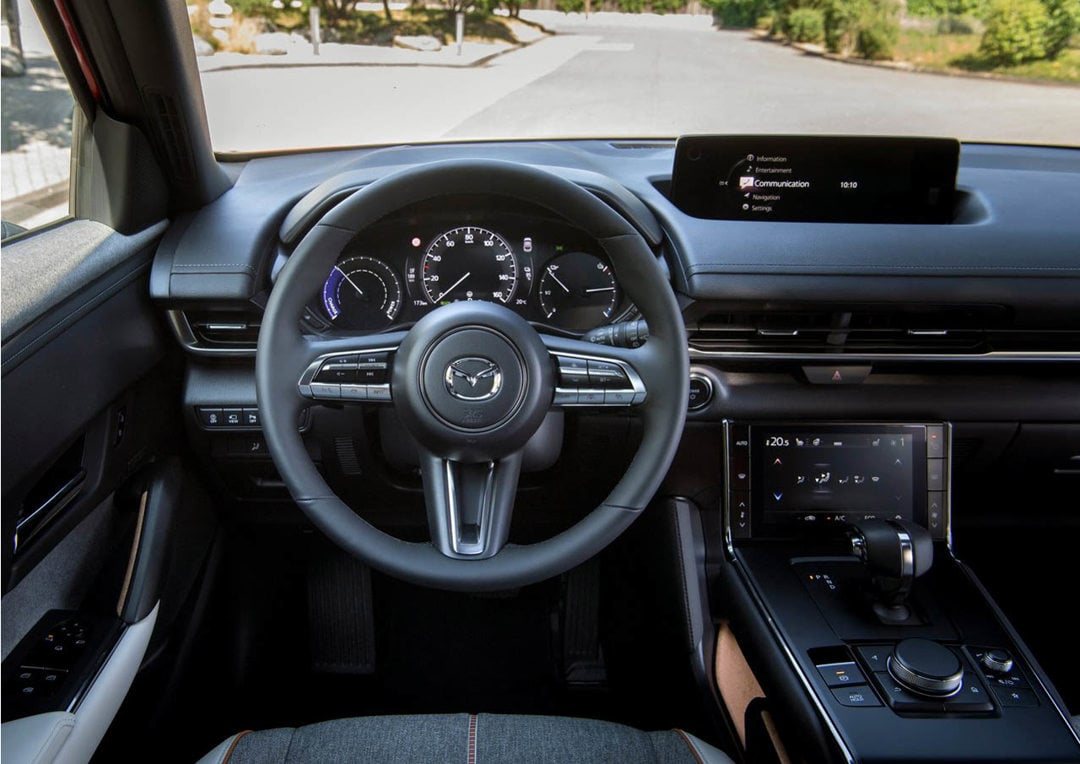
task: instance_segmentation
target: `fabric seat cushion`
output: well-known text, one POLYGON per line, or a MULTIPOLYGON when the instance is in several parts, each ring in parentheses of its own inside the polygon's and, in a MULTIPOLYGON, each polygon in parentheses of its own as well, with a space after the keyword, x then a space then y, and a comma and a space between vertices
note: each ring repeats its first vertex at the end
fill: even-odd
POLYGON ((202 760, 207 764, 253 764, 355 761, 378 763, 405 762, 461 762, 465 764, 556 762, 609 762, 621 764, 652 764, 674 762, 706 763, 731 761, 721 751, 680 730, 645 732, 614 723, 574 718, 486 714, 457 714, 449 715, 381 716, 334 720, 297 728, 283 728, 244 733, 228 739, 202 760))

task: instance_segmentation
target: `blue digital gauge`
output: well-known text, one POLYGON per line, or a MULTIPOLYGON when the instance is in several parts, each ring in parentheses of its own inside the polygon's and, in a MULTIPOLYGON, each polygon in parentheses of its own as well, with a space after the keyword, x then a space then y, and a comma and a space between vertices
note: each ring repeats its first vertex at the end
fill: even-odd
POLYGON ((380 260, 364 256, 358 256, 345 259, 337 263, 329 274, 322 291, 322 303, 327 316, 334 326, 349 329, 375 331, 386 328, 395 320, 402 306, 402 289, 399 279, 389 265, 380 260))

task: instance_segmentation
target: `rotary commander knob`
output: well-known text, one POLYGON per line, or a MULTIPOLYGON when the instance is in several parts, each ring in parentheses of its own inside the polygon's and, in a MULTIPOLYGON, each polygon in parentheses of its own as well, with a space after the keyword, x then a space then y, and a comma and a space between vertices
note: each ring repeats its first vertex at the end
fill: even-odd
POLYGON ((951 650, 935 642, 919 638, 904 639, 896 645, 887 662, 888 671, 893 678, 904 687, 919 695, 937 697, 948 697, 958 693, 962 686, 963 670, 960 660, 951 650))

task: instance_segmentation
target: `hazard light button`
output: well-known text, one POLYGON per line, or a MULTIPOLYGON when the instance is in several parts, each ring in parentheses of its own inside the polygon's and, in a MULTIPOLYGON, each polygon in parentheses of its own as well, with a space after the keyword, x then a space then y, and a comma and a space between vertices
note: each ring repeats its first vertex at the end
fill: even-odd
POLYGON ((871 371, 871 365, 845 365, 843 366, 803 366, 803 371, 808 381, 813 384, 830 385, 859 384, 864 381, 869 375, 871 371))

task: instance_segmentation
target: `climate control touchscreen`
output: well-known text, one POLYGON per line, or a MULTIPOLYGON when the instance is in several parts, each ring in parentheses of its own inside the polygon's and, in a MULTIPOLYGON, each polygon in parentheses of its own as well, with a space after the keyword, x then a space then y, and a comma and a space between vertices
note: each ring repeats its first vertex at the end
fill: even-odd
POLYGON ((913 521, 940 535, 944 530, 944 429, 942 425, 904 424, 877 425, 835 424, 816 425, 756 424, 731 426, 729 441, 729 479, 730 519, 735 537, 759 536, 790 536, 816 528, 868 519, 903 519, 913 521))

